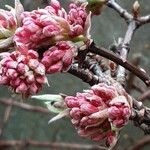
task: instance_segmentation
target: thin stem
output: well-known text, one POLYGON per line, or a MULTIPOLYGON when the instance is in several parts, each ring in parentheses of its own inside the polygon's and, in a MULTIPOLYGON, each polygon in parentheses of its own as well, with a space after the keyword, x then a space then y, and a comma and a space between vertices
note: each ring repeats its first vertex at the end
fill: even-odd
POLYGON ((123 61, 119 56, 104 48, 100 47, 101 48, 96 47, 94 43, 92 43, 88 48, 89 52, 91 52, 95 54, 97 54, 106 58, 113 61, 114 62, 122 66, 134 74, 138 77, 148 86, 150 86, 150 76, 144 72, 142 70, 131 64, 127 61, 123 61))
POLYGON ((107 6, 113 9, 123 18, 127 21, 131 20, 133 17, 128 11, 122 8, 119 4, 114 1, 116 0, 109 0, 107 4, 107 6))
POLYGON ((7 148, 15 146, 19 146, 24 147, 29 146, 41 148, 39 147, 43 148, 41 147, 56 149, 68 149, 66 150, 70 149, 77 150, 83 149, 81 150, 95 150, 104 149, 106 150, 106 148, 100 146, 90 145, 79 144, 69 143, 62 143, 58 142, 60 143, 55 142, 57 143, 47 141, 39 142, 41 141, 26 140, 22 141, 24 140, 20 141, 15 140, 5 141, 1 140, 0 143, 0 147, 3 148, 7 148))
POLYGON ((148 16, 145 16, 138 18, 139 25, 144 25, 142 24, 150 23, 150 15, 146 15, 148 16))
MULTIPOLYGON (((124 63, 126 61, 127 59, 127 58, 129 51, 129 46, 135 31, 137 27, 136 23, 135 21, 131 21, 128 26, 128 28, 123 41, 120 51, 120 56, 124 63)), ((125 80, 126 82, 125 75, 125 68, 121 66, 118 67, 117 76, 117 81, 121 83, 122 84, 124 84, 125 80)))

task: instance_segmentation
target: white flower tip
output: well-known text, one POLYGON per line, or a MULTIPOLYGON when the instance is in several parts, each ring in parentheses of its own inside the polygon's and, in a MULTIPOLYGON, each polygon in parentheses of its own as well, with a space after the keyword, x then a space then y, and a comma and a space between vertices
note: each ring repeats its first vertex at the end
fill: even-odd
POLYGON ((51 119, 49 120, 48 124, 49 124, 55 121, 60 119, 69 115, 69 109, 67 109, 63 111, 51 119))

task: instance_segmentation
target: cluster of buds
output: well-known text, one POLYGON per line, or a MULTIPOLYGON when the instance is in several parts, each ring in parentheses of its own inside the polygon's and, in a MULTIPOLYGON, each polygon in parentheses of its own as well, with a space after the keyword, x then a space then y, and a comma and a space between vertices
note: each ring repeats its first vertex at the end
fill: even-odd
POLYGON ((87 13, 85 13, 85 9, 86 5, 81 5, 79 8, 75 3, 71 3, 69 9, 70 7, 70 10, 67 17, 68 17, 69 24, 73 27, 72 28, 71 36, 75 37, 76 36, 82 35, 84 33, 86 18, 87 20, 87 13))
POLYGON ((44 65, 46 69, 46 73, 50 74, 53 73, 65 71, 67 71, 70 66, 71 65, 74 58, 76 54, 77 50, 77 49, 73 43, 68 41, 69 42, 64 41, 60 41, 62 42, 59 42, 54 46, 50 48, 43 54, 43 57, 41 61, 44 65))
POLYGON ((70 9, 68 15, 67 13, 61 6, 59 2, 56 0, 51 0, 51 4, 43 9, 33 10, 35 11, 30 12, 26 12, 22 13, 22 27, 18 28, 15 34, 14 41, 15 41, 17 46, 23 45, 28 47, 30 50, 30 48, 34 49, 44 45, 54 45, 56 42, 65 40, 66 41, 71 40, 79 36, 84 35, 82 36, 87 35, 87 31, 90 29, 86 26, 88 25, 90 26, 90 22, 89 24, 85 21, 89 18, 85 8, 86 7, 78 6, 75 4, 71 4, 70 9))
POLYGON ((77 130, 80 136, 89 138, 92 140, 96 141, 100 141, 105 140, 107 145, 109 146, 113 146, 117 140, 118 131, 125 125, 126 125, 128 121, 131 114, 131 108, 128 96, 126 94, 124 95, 120 95, 120 93, 125 93, 124 89, 122 87, 122 92, 118 91, 116 87, 112 85, 108 85, 104 83, 99 83, 101 84, 95 85, 89 90, 87 90, 83 93, 77 93, 76 97, 71 96, 67 96, 65 99, 66 104, 69 109, 70 107, 70 115, 72 119, 71 120, 73 124, 77 130))
MULTIPOLYGON (((32 12, 24 11, 22 6, 19 0, 15 0, 15 10, 9 6, 10 11, 0 10, 0 38, 6 38, 10 37, 5 43, 2 40, 2 44, 10 43, 15 42, 15 46, 16 52, 11 53, 1 60, 1 67, 0 65, 1 73, 1 77, 0 82, 11 87, 16 93, 20 93, 23 95, 28 95, 37 93, 45 81, 45 73, 53 73, 65 71, 69 68, 72 63, 77 51, 76 45, 69 41, 78 42, 82 41, 86 45, 88 42, 90 37, 89 33, 90 25, 90 13, 87 14, 85 4, 77 4, 71 3, 69 9, 68 13, 65 11, 57 0, 51 0, 50 5, 42 9, 33 10, 32 12), (32 60, 32 64, 40 64, 37 68, 42 67, 43 74, 41 74, 32 68, 29 64, 32 60), (38 51, 41 55, 40 59, 37 57, 33 59, 32 57, 28 57, 29 53, 31 53, 31 48, 33 53, 37 55, 38 51), (44 48, 46 49, 44 53, 39 50, 44 48), (10 66, 10 60, 14 64, 10 66), (20 57, 26 60, 25 61, 18 58, 20 57), (39 78, 43 77, 43 81, 39 79, 39 78), (13 83, 14 79, 16 80, 16 83, 13 83), (25 67, 26 71, 22 72, 25 67), (29 77, 26 76, 30 73, 29 77), (19 70, 17 69, 19 65, 19 70), (6 63, 9 62, 9 65, 6 63), (41 83, 38 83, 40 80, 41 83), (26 59, 23 57, 27 57, 26 59), (34 84, 34 86, 31 85, 34 84)), ((0 47, 1 49, 1 42, 0 47)))
POLYGON ((18 94, 22 94, 23 97, 27 97, 32 94, 36 94, 42 87, 43 84, 47 82, 47 80, 45 74, 45 66, 38 61, 38 53, 32 50, 22 50, 26 53, 22 54, 21 52, 17 51, 11 52, 13 53, 8 53, 3 55, 3 59, 0 62, 0 84, 9 86, 14 92, 18 94))
POLYGON ((7 5, 6 7, 11 11, 9 11, 1 9, 0 10, 0 48, 4 48, 8 46, 13 43, 13 38, 15 31, 19 25, 20 21, 20 15, 23 11, 23 7, 20 2, 19 0, 15 0, 15 8, 13 8, 7 5))

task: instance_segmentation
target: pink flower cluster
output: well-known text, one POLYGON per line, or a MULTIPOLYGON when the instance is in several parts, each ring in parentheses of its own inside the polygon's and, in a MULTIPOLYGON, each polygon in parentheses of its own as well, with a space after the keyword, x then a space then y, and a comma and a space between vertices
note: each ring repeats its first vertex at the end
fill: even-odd
POLYGON ((77 4, 73 3, 71 3, 69 9, 70 7, 70 10, 67 17, 68 19, 69 24, 72 26, 72 31, 70 35, 71 36, 75 37, 76 36, 84 34, 85 24, 87 17, 87 13, 85 11, 86 7, 85 9, 85 5, 81 5, 80 8, 77 4))
POLYGON ((2 27, 6 29, 12 29, 16 28, 17 24, 15 19, 13 15, 10 11, 2 10, 0 10, 0 27, 2 27))
POLYGON ((3 10, 4 9, 0 9, 0 37, 1 41, 0 42, 0 46, 1 48, 6 47, 13 42, 12 40, 12 36, 13 36, 15 31, 17 27, 17 21, 13 13, 14 12, 3 10))
POLYGON ((17 46, 19 45, 23 45, 33 49, 34 48, 40 47, 42 45, 52 45, 56 42, 64 40, 70 40, 75 37, 81 35, 79 34, 84 34, 85 25, 86 17, 87 19, 87 14, 85 8, 86 7, 78 6, 75 4, 71 4, 69 13, 67 14, 65 10, 61 7, 60 3, 56 0, 51 0, 51 4, 43 9, 33 10, 35 11, 30 12, 26 12, 22 13, 22 27, 18 28, 15 34, 14 41, 15 41, 17 46), (71 37, 68 36, 72 35, 71 36, 71 37))
MULTIPOLYGON (((43 9, 39 9, 28 12, 20 12, 17 6, 20 5, 22 9, 22 5, 16 0, 15 2, 16 6, 15 7, 17 10, 14 9, 13 12, 19 12, 13 16, 10 12, 4 11, 5 15, 2 14, 2 11, 0 11, 0 27, 7 28, 11 28, 19 26, 18 28, 14 30, 15 34, 13 32, 11 39, 13 38, 17 50, 7 56, 1 60, 0 64, 1 64, 0 68, 1 72, 0 77, 0 84, 8 85, 17 93, 24 95, 28 95, 37 93, 41 88, 43 83, 45 83, 45 73, 49 74, 58 72, 67 71, 72 63, 77 52, 77 48, 73 42, 78 39, 83 41, 86 45, 86 38, 80 38, 86 36, 89 29, 87 26, 87 20, 89 21, 90 14, 89 16, 86 11, 85 5, 80 5, 71 3, 69 9, 68 13, 65 11, 57 0, 51 0, 51 4, 43 9), (19 24, 17 24, 18 19, 19 17, 19 24), (39 58, 37 53, 41 56, 39 58), (38 71, 42 71, 42 73, 38 71), (29 66, 34 65, 36 66, 29 66)), ((0 36, 1 39, 1 33, 0 36)))
POLYGON ((27 97, 32 94, 36 94, 41 88, 43 84, 47 82, 47 80, 45 76, 45 66, 38 61, 38 53, 32 50, 28 50, 27 53, 23 54, 18 51, 15 51, 11 53, 9 53, 5 56, 2 57, 4 57, 0 62, 0 84, 2 85, 6 85, 10 87, 16 93, 22 94, 23 97, 27 97))
POLYGON ((104 83, 99 83, 101 84, 95 85, 89 90, 87 90, 83 93, 76 93, 78 94, 74 97, 72 96, 68 96, 64 99, 67 105, 69 109, 70 107, 70 115, 72 119, 71 121, 76 128, 80 136, 90 138, 91 140, 98 141, 105 140, 107 144, 108 145, 109 145, 113 144, 117 137, 116 129, 119 129, 125 125, 128 121, 131 114, 131 111, 130 106, 128 102, 128 98, 123 95, 119 95, 119 94, 116 88, 112 85, 108 85, 104 83))
POLYGON ((59 42, 54 46, 50 48, 45 52, 41 61, 44 65, 46 68, 46 73, 50 74, 53 73, 59 72, 66 71, 72 63, 74 57, 76 53, 77 49, 71 42, 70 42, 63 41, 59 42))

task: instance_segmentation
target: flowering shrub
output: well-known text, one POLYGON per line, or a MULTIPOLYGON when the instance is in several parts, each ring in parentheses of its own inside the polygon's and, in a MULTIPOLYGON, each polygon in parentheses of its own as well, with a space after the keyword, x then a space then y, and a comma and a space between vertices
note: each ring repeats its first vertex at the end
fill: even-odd
MULTIPOLYGON (((57 0, 51 0, 50 5, 44 8, 31 11, 24 11, 23 7, 19 0, 15 0, 15 8, 7 6, 10 11, 0 10, 0 50, 8 52, 0 54, 0 85, 7 85, 14 93, 19 94, 24 98, 27 98, 32 95, 37 94, 45 83, 48 83, 46 75, 61 72, 68 72, 80 78, 92 86, 90 90, 86 90, 82 93, 77 93, 76 96, 68 96, 63 94, 59 95, 33 96, 33 98, 41 99, 45 99, 49 110, 55 113, 59 113, 58 115, 50 120, 50 123, 65 116, 70 116, 72 124, 74 125, 79 135, 90 139, 94 141, 105 141, 106 145, 111 148, 116 144, 120 130, 127 124, 132 115, 136 116, 137 112, 133 114, 134 111, 132 104, 133 100, 125 90, 123 86, 126 80, 125 75, 125 67, 131 71, 131 70, 149 86, 150 84, 150 78, 145 73, 126 61, 128 50, 128 46, 132 38, 134 31, 143 24, 149 23, 149 16, 139 18, 139 3, 135 2, 133 6, 132 14, 129 13, 122 8, 113 0, 74 0, 69 6, 68 13, 57 0), (90 33, 91 23, 91 16, 99 15, 106 5, 117 11, 126 21, 129 25, 124 40, 120 39, 113 47, 115 55, 103 48, 97 48, 92 41, 90 33), (100 56, 102 56, 112 60, 108 62, 100 56), (123 66, 118 66, 118 63, 123 66)), ((139 104, 134 108, 140 110, 142 104, 137 102, 139 104)), ((144 127, 143 122, 140 120, 142 124, 141 128, 144 127)))

